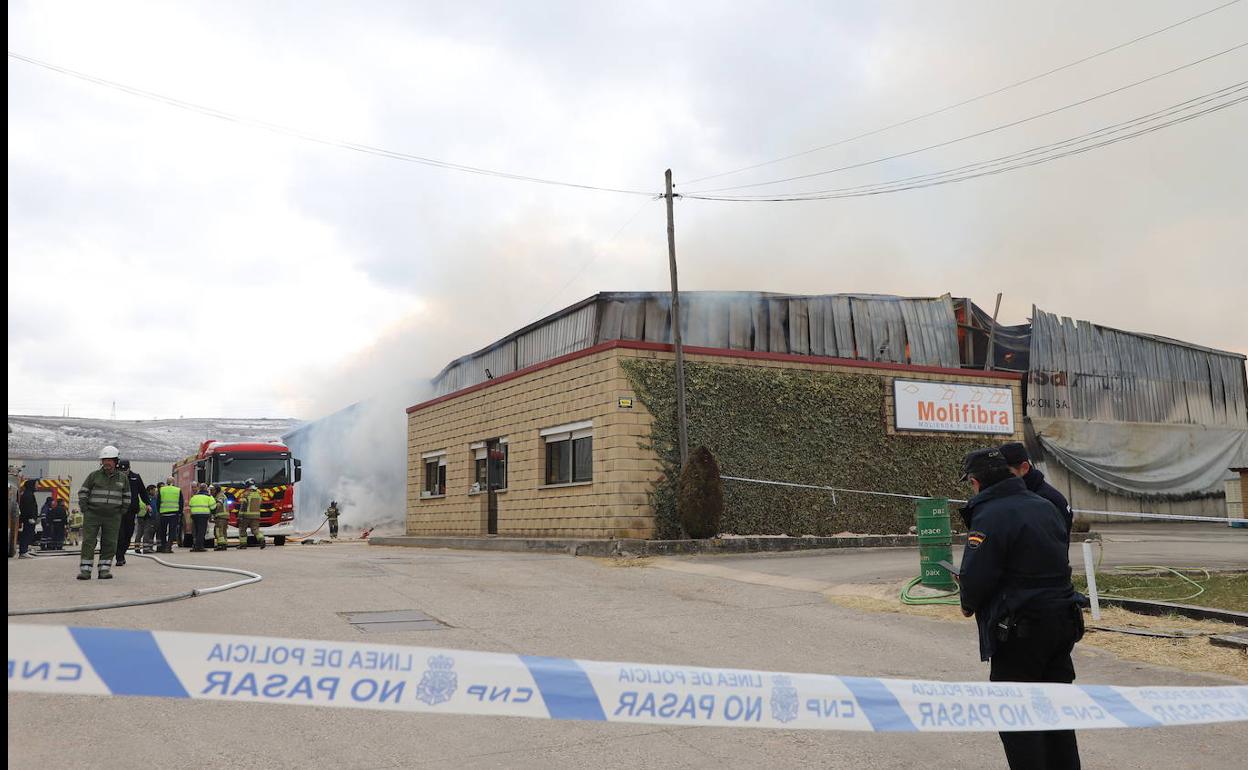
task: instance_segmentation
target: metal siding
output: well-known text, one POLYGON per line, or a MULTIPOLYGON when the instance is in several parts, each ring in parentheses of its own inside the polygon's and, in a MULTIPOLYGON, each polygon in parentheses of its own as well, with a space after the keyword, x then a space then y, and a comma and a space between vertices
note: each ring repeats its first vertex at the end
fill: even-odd
MULTIPOLYGON (((592 346, 595 342, 597 310, 597 305, 592 303, 568 315, 557 318, 533 330, 517 339, 517 368, 523 368, 592 346)), ((465 387, 475 383, 467 382, 460 386, 465 387)))
POLYGON ((1248 427, 1244 406, 1243 359, 1235 356, 1097 326, 1085 321, 1076 322, 1033 308, 1031 371, 1028 413, 1033 415, 1092 420, 1248 427), (1063 389, 1048 382, 1040 384, 1035 373, 1067 373, 1068 385, 1063 389), (1070 405, 1070 411, 1060 413, 1053 404, 1065 394, 1058 391, 1064 389, 1070 405))

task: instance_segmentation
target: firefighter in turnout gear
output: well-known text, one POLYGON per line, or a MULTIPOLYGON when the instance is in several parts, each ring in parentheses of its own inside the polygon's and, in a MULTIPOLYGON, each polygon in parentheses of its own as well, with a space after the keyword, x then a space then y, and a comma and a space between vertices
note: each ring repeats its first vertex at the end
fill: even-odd
POLYGON ((328 520, 331 539, 337 539, 339 527, 338 521, 339 515, 339 510, 336 501, 331 500, 330 504, 326 511, 326 516, 328 520))
POLYGON ((119 531, 123 514, 130 509, 131 492, 128 474, 117 468, 119 456, 118 450, 112 446, 105 446, 100 453, 101 468, 88 475, 79 491, 79 506, 83 514, 83 535, 80 553, 80 571, 77 579, 90 580, 96 545, 98 539, 100 550, 98 568, 98 579, 112 579, 112 561, 117 547, 119 531))
POLYGON ((210 491, 215 500, 215 506, 213 510, 214 534, 214 550, 222 551, 227 549, 227 540, 229 513, 227 507, 227 499, 225 490, 214 484, 210 491))
POLYGON ((242 497, 241 503, 237 518, 240 542, 239 549, 244 549, 248 547, 248 534, 249 530, 255 536, 261 549, 265 549, 265 541, 259 525, 262 496, 254 482, 249 480, 247 488, 242 497))

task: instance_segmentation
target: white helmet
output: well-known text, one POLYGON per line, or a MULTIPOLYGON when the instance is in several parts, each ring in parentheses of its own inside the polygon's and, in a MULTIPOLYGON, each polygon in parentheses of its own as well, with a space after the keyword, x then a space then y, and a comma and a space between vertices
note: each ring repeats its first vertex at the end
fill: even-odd
POLYGON ((99 459, 119 459, 119 452, 116 447, 109 445, 100 450, 99 459))

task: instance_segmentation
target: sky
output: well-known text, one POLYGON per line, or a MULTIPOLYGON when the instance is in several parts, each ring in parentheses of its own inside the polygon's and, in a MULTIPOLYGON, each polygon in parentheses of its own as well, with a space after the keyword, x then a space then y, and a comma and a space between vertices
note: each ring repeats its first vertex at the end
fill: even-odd
MULTIPOLYGON (((8 58, 8 412, 127 419, 194 417, 290 417, 310 420, 379 393, 395 408, 424 399, 427 379, 449 361, 597 291, 668 289, 665 205, 651 196, 586 190, 455 171, 343 149, 340 141, 513 174, 654 194, 671 167, 680 193, 760 182, 859 165, 846 171, 723 194, 796 192, 871 184, 956 167, 1063 140, 1248 80, 1247 47, 1079 106, 931 150, 913 152, 1093 97, 1248 42, 1247 1, 1032 82, 868 137, 727 176, 696 180, 828 145, 998 89, 1145 35, 1222 3, 1120 2, 567 2, 39 2, 9 2, 9 52, 245 119, 222 120, 8 58), (259 121, 328 143, 257 128, 259 121)), ((1116 144, 1009 173, 890 194, 801 202, 675 201, 681 289, 968 296, 987 309, 1002 292, 1001 322, 1024 323, 1032 308, 1248 354, 1243 307, 1248 278, 1248 103, 1116 144)))

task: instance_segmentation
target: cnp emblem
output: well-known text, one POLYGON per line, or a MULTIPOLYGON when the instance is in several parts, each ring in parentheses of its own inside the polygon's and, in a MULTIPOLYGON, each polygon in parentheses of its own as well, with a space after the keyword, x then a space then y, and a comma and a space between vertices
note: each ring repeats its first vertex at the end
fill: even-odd
POLYGON ((773 686, 771 696, 771 712, 774 719, 782 723, 787 723, 795 719, 798 715, 798 693, 792 682, 792 678, 782 675, 773 676, 773 686))
POLYGON ((429 705, 433 706, 450 700, 457 688, 457 674, 451 670, 454 664, 454 660, 448 656, 435 655, 428 659, 429 669, 425 671, 416 689, 416 698, 429 705))
POLYGON ((1042 688, 1030 688, 1031 698, 1031 707, 1037 718, 1044 724, 1053 725, 1059 722, 1059 715, 1052 701, 1046 694, 1042 688))

